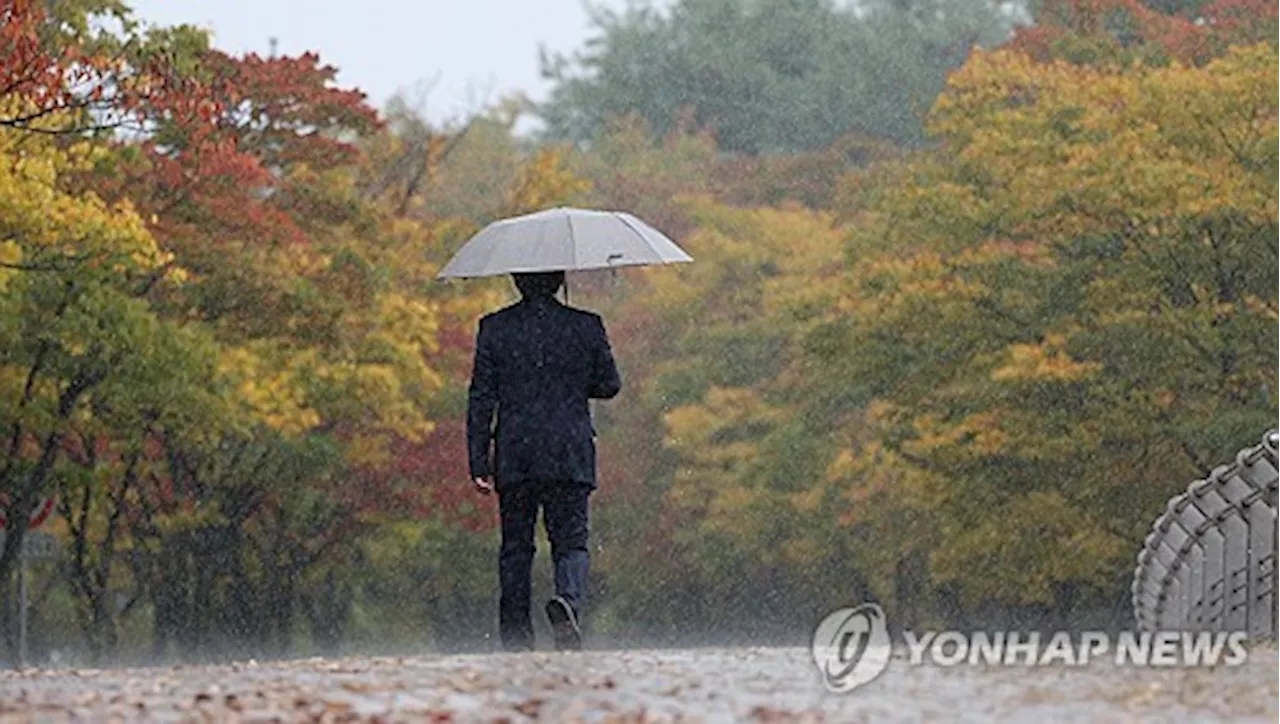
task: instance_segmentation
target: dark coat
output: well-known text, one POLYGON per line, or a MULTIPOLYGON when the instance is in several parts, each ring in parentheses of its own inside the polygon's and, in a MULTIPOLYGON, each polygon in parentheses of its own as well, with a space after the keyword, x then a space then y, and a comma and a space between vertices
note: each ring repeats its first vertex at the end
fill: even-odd
POLYGON ((609 399, 619 393, 621 382, 604 326, 599 315, 565 306, 552 296, 533 297, 486 316, 480 321, 468 403, 467 432, 470 471, 473 478, 493 475, 499 487, 506 482, 530 479, 578 481, 596 487, 596 448, 589 399, 609 399))

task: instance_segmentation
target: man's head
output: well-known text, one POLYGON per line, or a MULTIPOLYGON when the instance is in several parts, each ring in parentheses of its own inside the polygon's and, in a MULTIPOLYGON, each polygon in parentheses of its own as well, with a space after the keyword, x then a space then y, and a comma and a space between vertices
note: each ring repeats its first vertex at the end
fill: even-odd
POLYGON ((555 295, 564 284, 565 276, 564 271, 553 271, 549 272, 519 273, 512 274, 516 287, 524 298, 550 297, 555 295))

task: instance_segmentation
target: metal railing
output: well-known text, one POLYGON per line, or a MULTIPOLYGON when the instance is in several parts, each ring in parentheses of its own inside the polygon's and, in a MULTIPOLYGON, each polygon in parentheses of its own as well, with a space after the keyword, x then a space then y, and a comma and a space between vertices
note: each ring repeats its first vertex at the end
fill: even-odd
POLYGON ((1276 566, 1277 558, 1277 430, 1266 433, 1260 444, 1240 450, 1233 464, 1216 467, 1207 478, 1192 483, 1186 492, 1171 499, 1165 512, 1156 521, 1140 553, 1132 587, 1134 612, 1139 630, 1182 630, 1247 631, 1251 638, 1276 638, 1277 628, 1276 566))

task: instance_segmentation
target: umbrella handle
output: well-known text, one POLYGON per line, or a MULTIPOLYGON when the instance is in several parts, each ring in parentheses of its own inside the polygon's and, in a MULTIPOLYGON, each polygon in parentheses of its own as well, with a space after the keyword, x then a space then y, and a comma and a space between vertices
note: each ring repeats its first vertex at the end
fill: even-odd
POLYGON ((606 260, 609 265, 611 280, 611 284, 615 289, 618 285, 618 279, 619 277, 618 266, 614 263, 625 258, 623 254, 619 253, 613 253, 608 256, 606 260))

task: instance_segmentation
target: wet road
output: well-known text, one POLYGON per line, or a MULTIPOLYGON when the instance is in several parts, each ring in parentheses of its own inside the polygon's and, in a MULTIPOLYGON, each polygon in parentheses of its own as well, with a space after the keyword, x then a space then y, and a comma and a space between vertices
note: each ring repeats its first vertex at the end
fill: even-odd
POLYGON ((219 666, 102 670, 38 670, 0 672, 0 722, 124 721, 513 722, 532 721, 579 722, 835 722, 926 721, 1077 722, 1277 721, 1280 668, 1276 648, 1254 649, 1246 665, 1213 669, 1136 669, 1099 661, 1086 668, 1042 668, 912 667, 896 658, 880 678, 848 694, 829 694, 823 689, 808 650, 764 648, 480 655, 435 657, 318 659, 219 666))

